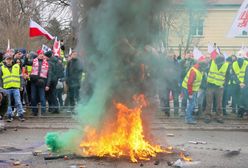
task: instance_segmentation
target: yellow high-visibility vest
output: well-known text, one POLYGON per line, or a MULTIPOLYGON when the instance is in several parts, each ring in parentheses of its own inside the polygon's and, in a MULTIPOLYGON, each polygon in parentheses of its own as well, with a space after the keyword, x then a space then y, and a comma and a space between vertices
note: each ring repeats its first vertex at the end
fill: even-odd
POLYGON ((12 72, 10 72, 8 68, 4 65, 3 67, 2 65, 2 73, 3 87, 4 89, 15 88, 20 88, 21 83, 20 78, 20 65, 16 64, 12 66, 12 72))
POLYGON ((200 91, 199 90, 201 83, 203 75, 199 70, 194 67, 192 67, 188 72, 183 81, 182 86, 183 88, 188 89, 187 85, 188 83, 189 76, 192 69, 196 74, 196 78, 194 82, 193 83, 193 88, 192 88, 194 92, 200 91))
POLYGON ((32 65, 28 65, 26 66, 28 74, 30 75, 32 71, 32 65))
POLYGON ((61 48, 60 53, 60 57, 64 59, 65 55, 63 50, 61 48))
POLYGON ((234 72, 238 79, 239 79, 240 83, 244 83, 245 72, 248 65, 248 62, 244 60, 242 67, 240 68, 238 64, 238 61, 236 61, 234 62, 232 67, 233 67, 234 72))
POLYGON ((212 60, 210 68, 207 79, 208 84, 209 83, 214 84, 218 86, 223 87, 224 85, 225 80, 226 76, 227 68, 228 70, 229 63, 227 63, 227 62, 223 64, 219 70, 218 71, 218 67, 216 63, 215 64, 215 60, 212 60))

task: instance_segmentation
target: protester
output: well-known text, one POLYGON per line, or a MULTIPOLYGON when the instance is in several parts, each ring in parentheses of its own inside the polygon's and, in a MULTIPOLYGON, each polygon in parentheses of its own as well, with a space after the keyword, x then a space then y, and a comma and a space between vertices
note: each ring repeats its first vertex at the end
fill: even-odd
POLYGON ((33 61, 32 67, 32 71, 30 75, 31 85, 31 102, 33 115, 36 116, 38 115, 38 110, 37 105, 40 100, 41 104, 41 112, 43 115, 46 111, 46 104, 45 91, 47 91, 49 90, 49 86, 47 85, 50 83, 51 73, 50 75, 51 72, 49 68, 49 64, 46 59, 44 55, 44 51, 42 50, 38 50, 37 52, 38 56, 33 61))
POLYGON ((59 57, 58 58, 58 67, 57 65, 58 71, 57 69, 58 75, 57 73, 58 77, 57 75, 58 79, 58 82, 56 86, 56 95, 57 99, 59 102, 60 109, 62 109, 60 108, 64 106, 62 105, 64 105, 62 96, 64 91, 64 79, 65 81, 64 77, 65 79, 64 71, 63 58, 59 57))
POLYGON ((53 55, 52 51, 48 51, 44 54, 46 57, 46 59, 49 65, 50 76, 50 80, 48 81, 47 86, 49 87, 49 91, 47 93, 47 98, 49 106, 49 107, 48 111, 52 113, 59 113, 58 105, 58 101, 56 97, 56 88, 58 81, 58 70, 59 72, 58 65, 58 61, 57 57, 53 56, 53 55))
POLYGON ((202 73, 206 70, 207 66, 207 63, 203 62, 201 62, 196 64, 188 71, 188 72, 184 79, 183 83, 182 84, 184 96, 187 98, 188 102, 187 109, 186 107, 185 122, 188 124, 196 124, 196 120, 193 118, 192 114, 195 107, 195 102, 197 97, 197 93, 199 90, 201 83, 203 74, 202 73))
POLYGON ((37 53, 32 51, 30 53, 29 52, 25 58, 25 76, 24 74, 26 81, 26 87, 28 98, 29 103, 25 105, 30 106, 31 106, 31 83, 30 76, 32 71, 32 67, 33 61, 37 56, 37 53))
POLYGON ((243 104, 244 103, 240 102, 246 99, 245 94, 245 90, 246 86, 245 83, 246 69, 248 65, 248 63, 245 59, 244 61, 243 55, 241 52, 239 55, 238 53, 238 57, 237 61, 233 62, 232 67, 234 73, 234 77, 235 83, 237 90, 236 94, 238 98, 238 117, 242 118, 244 114, 245 111, 244 110, 243 104))
POLYGON ((0 88, 0 129, 3 129, 4 127, 4 121, 3 119, 8 109, 8 100, 9 102, 8 97, 8 95, 4 89, 0 88))
POLYGON ((211 122, 212 119, 211 110, 214 105, 213 104, 214 97, 215 97, 216 105, 217 103, 216 120, 217 122, 221 123, 225 122, 223 121, 222 102, 224 88, 223 90, 223 88, 226 82, 227 84, 229 74, 226 72, 229 72, 228 67, 229 69, 229 63, 227 62, 225 62, 225 58, 222 56, 217 56, 216 59, 211 61, 210 67, 208 71, 207 84, 207 94, 205 114, 205 118, 204 122, 207 123, 211 122))
POLYGON ((5 54, 4 57, 4 65, 1 67, 0 72, 0 87, 4 88, 6 91, 6 92, 8 95, 9 102, 7 114, 8 118, 8 120, 6 121, 10 122, 13 120, 13 116, 12 112, 11 103, 12 98, 13 98, 15 102, 15 107, 17 108, 17 112, 19 117, 20 122, 25 120, 23 114, 24 111, 22 106, 20 92, 20 88, 22 91, 21 84, 22 79, 21 74, 21 70, 20 65, 16 64, 13 64, 13 56, 9 55, 10 54, 5 54))
POLYGON ((71 109, 72 111, 77 101, 78 102, 79 100, 79 95, 80 83, 83 71, 83 67, 81 62, 78 57, 78 53, 76 51, 72 51, 71 58, 68 62, 66 70, 66 84, 68 88, 68 98, 69 104, 72 108, 71 109))
MULTIPOLYGON (((188 72, 193 65, 195 64, 195 60, 193 59, 193 55, 191 51, 187 51, 184 56, 182 60, 180 60, 179 64, 182 70, 181 69, 180 80, 180 84, 182 84, 185 77, 188 72)), ((183 96, 182 103, 181 102, 181 107, 183 112, 186 112, 187 101, 187 97, 185 96, 183 96)))

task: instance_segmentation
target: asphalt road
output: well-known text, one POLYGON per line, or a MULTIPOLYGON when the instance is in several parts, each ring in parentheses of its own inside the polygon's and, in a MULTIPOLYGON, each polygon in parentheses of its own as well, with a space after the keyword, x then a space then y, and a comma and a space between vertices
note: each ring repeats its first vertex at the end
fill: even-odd
MULTIPOLYGON (((153 133, 161 145, 165 145, 170 144, 174 146, 187 151, 194 160, 190 163, 186 163, 186 167, 207 168, 205 167, 217 168, 221 167, 226 168, 246 168, 248 164, 247 157, 248 159, 248 147, 247 143, 248 137, 248 132, 228 131, 213 131, 173 130, 165 131, 165 129, 158 130, 153 130, 153 133), (204 141, 208 144, 193 144, 188 141, 204 141), (236 151, 241 149, 240 153, 236 151)), ((92 159, 72 159, 66 160, 62 159, 50 161, 45 161, 43 156, 33 156, 32 152, 38 149, 46 153, 46 147, 44 144, 44 137, 46 133, 53 130, 43 129, 9 129, 0 133, 0 168, 14 167, 21 168, 19 167, 49 168, 66 168, 85 167, 94 168, 98 167, 105 168, 112 168, 153 167, 159 168, 169 167, 167 161, 176 161, 178 157, 176 155, 164 156, 154 160, 146 162, 130 163, 130 161, 121 159, 119 160, 90 158, 92 159), (16 161, 20 161, 20 165, 16 166, 13 165, 16 161)))

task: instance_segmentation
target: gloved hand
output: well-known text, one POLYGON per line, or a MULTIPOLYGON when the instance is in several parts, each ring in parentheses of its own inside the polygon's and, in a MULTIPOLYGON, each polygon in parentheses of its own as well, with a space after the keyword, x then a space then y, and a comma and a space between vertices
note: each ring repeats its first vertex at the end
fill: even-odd
POLYGON ((240 83, 240 87, 241 89, 245 87, 245 84, 244 83, 240 83))

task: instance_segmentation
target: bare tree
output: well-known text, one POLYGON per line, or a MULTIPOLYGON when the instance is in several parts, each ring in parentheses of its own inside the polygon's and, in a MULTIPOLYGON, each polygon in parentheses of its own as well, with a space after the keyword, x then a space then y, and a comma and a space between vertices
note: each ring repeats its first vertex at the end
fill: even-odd
POLYGON ((0 1, 0 8, 1 12, 0 15, 0 29, 1 37, 5 37, 0 39, 0 45, 1 49, 5 50, 7 45, 7 40, 10 39, 11 45, 11 47, 17 48, 18 47, 28 47, 28 32, 29 18, 33 16, 34 16, 39 19, 39 12, 36 7, 37 7, 37 5, 35 1, 31 0, 13 0, 11 1, 7 0, 4 0, 0 1))

